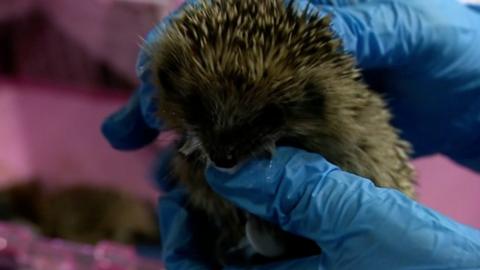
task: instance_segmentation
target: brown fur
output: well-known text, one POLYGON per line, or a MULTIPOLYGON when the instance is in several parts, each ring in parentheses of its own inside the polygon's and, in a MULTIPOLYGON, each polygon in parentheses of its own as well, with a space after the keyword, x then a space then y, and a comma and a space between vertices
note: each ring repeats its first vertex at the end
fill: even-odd
POLYGON ((353 59, 341 52, 341 45, 329 29, 329 19, 295 10, 290 4, 287 8, 282 0, 203 0, 198 6, 186 8, 172 23, 160 41, 149 49, 154 59, 152 65, 154 80, 158 87, 159 115, 171 127, 183 135, 188 149, 183 154, 179 152, 174 162, 174 170, 180 181, 189 191, 192 206, 208 213, 216 223, 221 224, 233 246, 243 235, 245 221, 240 211, 213 193, 204 180, 203 172, 208 159, 223 160, 227 157, 237 161, 269 152, 278 144, 297 146, 310 151, 319 153, 345 170, 371 179, 379 186, 396 188, 410 196, 414 196, 413 171, 408 161, 409 145, 400 139, 396 130, 389 124, 391 116, 380 96, 369 90, 361 80, 353 59))
POLYGON ((94 244, 103 240, 117 241, 126 244, 159 243, 159 235, 153 206, 142 200, 116 190, 103 187, 95 187, 81 184, 56 190, 47 191, 38 180, 17 184, 3 188, 0 192, 0 208, 7 212, 2 218, 10 220, 25 222, 35 227, 43 234, 50 237, 55 237, 78 242, 94 244))

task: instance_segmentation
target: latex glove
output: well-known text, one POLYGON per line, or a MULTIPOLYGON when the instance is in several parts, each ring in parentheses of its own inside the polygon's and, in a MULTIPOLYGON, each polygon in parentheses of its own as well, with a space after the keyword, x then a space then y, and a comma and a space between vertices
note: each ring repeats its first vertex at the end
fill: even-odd
POLYGON ((324 10, 333 14, 333 29, 343 41, 346 50, 355 56, 364 73, 366 79, 373 88, 384 93, 392 109, 394 117, 393 124, 402 130, 402 136, 413 144, 416 157, 439 152, 447 155, 459 162, 476 169, 480 169, 480 11, 465 6, 454 0, 434 1, 412 0, 318 0, 313 2, 321 6, 324 10))
MULTIPOLYGON (((188 206, 186 195, 182 189, 176 188, 160 198, 159 205, 157 211, 160 221, 159 220, 162 243, 162 259, 167 269, 173 269, 177 270, 188 269, 221 269, 221 266, 215 264, 212 260, 214 256, 208 252, 214 250, 210 236, 216 234, 215 230, 208 226, 208 218, 200 214, 193 211, 188 206)), ((263 266, 251 267, 251 269, 318 269, 320 262, 320 257, 301 258, 303 259, 280 262, 263 266)), ((231 266, 223 268, 226 270, 241 269, 231 266)))
POLYGON ((207 238, 209 234, 208 222, 194 212, 187 208, 188 203, 184 192, 180 189, 175 189, 160 198, 159 205, 157 212, 159 217, 160 230, 162 242, 162 258, 167 269, 215 269, 209 259, 208 250, 213 250, 208 248, 208 243, 213 242, 207 238), (202 246, 198 246, 201 242, 202 246))
MULTIPOLYGON (((480 233, 471 228, 457 223, 409 199, 395 190, 377 188, 368 180, 342 171, 325 160, 319 155, 291 148, 279 148, 273 160, 250 161, 234 176, 210 168, 207 172, 207 178, 213 189, 241 208, 270 221, 279 224, 283 229, 314 240, 324 249, 322 255, 253 267, 249 269, 341 269, 476 269, 480 267, 480 233)), ((177 189, 160 198, 158 210, 163 243, 163 259, 167 269, 220 269, 219 265, 214 265, 211 259, 208 236, 214 233, 208 226, 205 218, 190 210, 183 191, 177 189)), ((225 269, 239 269, 231 266, 225 269)))
MULTIPOLYGON (((398 191, 375 187, 371 181, 343 171, 319 155, 292 148, 283 147, 278 149, 272 160, 255 160, 248 162, 234 175, 209 168, 206 174, 209 183, 213 189, 238 207, 276 224, 285 230, 316 241, 323 251, 316 261, 309 257, 308 261, 315 262, 305 269, 374 269, 480 269, 480 231, 455 222, 444 216, 413 201, 398 191)), ((293 265, 279 269, 302 269, 293 265)))

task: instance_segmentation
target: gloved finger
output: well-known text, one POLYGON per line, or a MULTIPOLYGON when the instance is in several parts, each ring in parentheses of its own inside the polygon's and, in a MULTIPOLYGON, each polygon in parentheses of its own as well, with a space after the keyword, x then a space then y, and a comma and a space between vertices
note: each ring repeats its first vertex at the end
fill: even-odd
MULTIPOLYGON (((207 168, 206 178, 213 190, 239 207, 259 217, 280 225, 283 229, 314 240, 321 226, 313 227, 309 224, 314 224, 326 217, 326 213, 317 213, 314 207, 310 208, 315 201, 312 193, 315 192, 316 199, 328 199, 330 193, 337 189, 344 188, 341 181, 337 180, 333 183, 340 182, 340 187, 332 186, 332 182, 324 181, 332 172, 339 171, 338 167, 326 161, 322 156, 289 147, 279 147, 271 160, 252 160, 243 165, 233 176, 230 172, 225 172, 212 167, 207 168)), ((351 188, 355 188, 359 183, 353 183, 351 188)))
POLYGON ((332 27, 343 42, 345 50, 355 56, 360 66, 365 69, 376 68, 385 68, 402 66, 415 61, 422 61, 423 57, 427 55, 434 60, 436 55, 454 55, 458 56, 462 54, 452 54, 451 51, 469 47, 464 46, 464 42, 473 42, 474 33, 478 32, 474 23, 467 7, 454 0, 450 1, 382 1, 366 2, 361 5, 346 6, 330 9, 333 14, 332 27), (458 42, 442 42, 445 40, 455 40, 458 42), (440 31, 443 35, 436 35, 440 31))
MULTIPOLYGON (((253 270, 283 270, 298 269, 307 270, 311 269, 320 270, 325 269, 321 265, 321 255, 317 256, 314 256, 303 258, 289 260, 276 262, 263 265, 254 266, 247 268, 253 270)), ((224 270, 242 270, 246 268, 229 267, 225 267, 224 270)))
POLYGON ((103 122, 101 129, 102 132, 114 149, 125 150, 132 150, 140 148, 150 143, 158 136, 159 132, 157 129, 152 128, 146 123, 141 110, 140 101, 140 92, 138 90, 134 92, 127 105, 111 115, 103 122))
POLYGON ((416 16, 407 5, 390 2, 382 3, 366 4, 358 6, 349 6, 330 10, 333 14, 332 27, 335 32, 343 42, 344 50, 354 55, 357 61, 362 68, 383 68, 395 65, 400 65, 406 62, 410 57, 416 41, 413 37, 419 35, 418 32, 421 27, 421 21, 416 18, 412 20, 406 16, 416 16))
POLYGON ((180 190, 175 190, 160 198, 157 211, 159 218, 160 230, 162 242, 162 258, 164 263, 168 269, 213 269, 204 259, 205 258, 201 248, 197 248, 196 227, 200 226, 186 208, 186 201, 184 192, 180 190))
POLYGON ((475 11, 476 12, 480 13, 480 2, 477 1, 476 3, 472 1, 471 2, 471 3, 467 1, 463 1, 467 3, 467 7, 475 11))

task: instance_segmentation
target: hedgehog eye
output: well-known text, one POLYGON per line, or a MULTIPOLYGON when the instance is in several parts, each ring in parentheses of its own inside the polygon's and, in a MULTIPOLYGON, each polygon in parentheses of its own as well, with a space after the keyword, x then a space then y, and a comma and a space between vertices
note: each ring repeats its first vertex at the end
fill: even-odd
POLYGON ((283 121, 284 119, 284 115, 283 111, 278 105, 270 104, 263 108, 263 109, 257 118, 255 122, 255 125, 268 126, 276 126, 280 125, 283 121))
POLYGON ((184 106, 183 110, 185 111, 186 119, 191 125, 208 125, 211 121, 211 114, 198 94, 190 94, 185 97, 184 106))

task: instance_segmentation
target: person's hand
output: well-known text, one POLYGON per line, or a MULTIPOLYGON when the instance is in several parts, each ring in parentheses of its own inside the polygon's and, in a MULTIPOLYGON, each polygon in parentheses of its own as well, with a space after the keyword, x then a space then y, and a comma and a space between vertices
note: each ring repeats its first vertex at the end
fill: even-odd
POLYGON ((200 269, 216 269, 209 261, 206 244, 210 242, 208 238, 201 239, 202 236, 206 237, 208 234, 208 230, 205 225, 209 223, 188 209, 188 199, 183 189, 174 189, 160 198, 157 210, 159 218, 160 230, 162 242, 162 259, 167 269, 191 269, 195 270, 200 269), (198 247, 203 243, 204 247, 198 247))
POLYGON ((207 181, 216 192, 242 209, 278 225, 284 230, 315 241, 322 249, 322 254, 317 257, 290 262, 288 267, 278 263, 277 267, 268 266, 264 269, 346 269, 480 269, 480 231, 460 224, 415 202, 396 190, 376 187, 371 181, 343 171, 319 155, 292 148, 279 148, 271 160, 252 160, 243 165, 239 171, 234 174, 223 172, 211 167, 206 172, 207 181), (302 263, 302 268, 297 267, 297 263, 302 263))
POLYGON ((434 1, 414 0, 315 0, 320 10, 333 14, 333 29, 343 42, 346 51, 354 55, 364 72, 365 78, 372 88, 383 93, 389 103, 394 115, 393 124, 402 131, 402 136, 413 144, 416 157, 440 152, 463 164, 480 171, 480 11, 466 6, 455 0, 434 1))
MULTIPOLYGON (((160 198, 157 210, 159 220, 162 243, 162 259, 167 269, 173 269, 177 270, 188 269, 219 269, 223 268, 215 263, 215 258, 210 252, 215 249, 209 245, 213 243, 211 240, 213 235, 217 234, 214 229, 208 225, 208 218, 191 210, 188 205, 188 195, 180 188, 175 188, 160 198)), ((275 263, 261 266, 252 267, 248 269, 271 269, 275 270, 306 269, 318 269, 320 262, 320 257, 313 256, 313 257, 275 263)), ((229 270, 240 269, 233 266, 227 266, 222 269, 229 270)))
MULTIPOLYGON (((322 249, 322 255, 256 266, 249 269, 359 269, 480 269, 480 232, 455 222, 409 199, 398 191, 375 187, 371 181, 342 171, 319 155, 292 148, 278 148, 272 160, 251 160, 234 175, 209 168, 205 175, 214 190, 241 208, 278 225, 285 230, 316 241, 322 249)), ((219 265, 214 265, 208 251, 209 236, 213 233, 205 218, 189 210, 185 192, 177 188, 161 198, 158 209, 163 248, 163 260, 168 269, 219 269, 219 265)), ((239 269, 232 266, 224 269, 239 269)))

